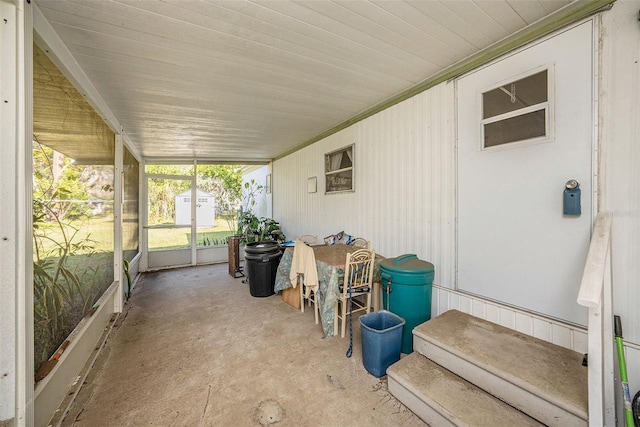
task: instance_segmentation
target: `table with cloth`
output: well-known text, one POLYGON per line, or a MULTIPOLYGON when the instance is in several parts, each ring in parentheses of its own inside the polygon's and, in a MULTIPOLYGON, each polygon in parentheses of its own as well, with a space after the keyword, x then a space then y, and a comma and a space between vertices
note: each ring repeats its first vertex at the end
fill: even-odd
MULTIPOLYGON (((347 252, 351 253, 362 248, 340 244, 335 245, 326 245, 312 246, 314 252, 317 268, 319 289, 317 295, 318 308, 325 337, 334 336, 334 307, 339 294, 339 285, 343 279, 347 252)), ((277 270, 274 288, 276 292, 293 287, 289 278, 293 257, 293 247, 288 247, 284 252, 277 270)), ((380 282, 380 263, 383 258, 377 255, 374 265, 374 289, 380 282)), ((375 302, 377 292, 372 295, 375 302)))

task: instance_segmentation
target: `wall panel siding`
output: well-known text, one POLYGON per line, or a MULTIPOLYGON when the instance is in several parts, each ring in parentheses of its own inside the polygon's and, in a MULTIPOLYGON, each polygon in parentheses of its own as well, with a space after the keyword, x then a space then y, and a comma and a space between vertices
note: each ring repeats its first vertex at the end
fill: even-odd
MULTIPOLYGON (((627 356, 629 386, 632 396, 640 389, 640 288, 640 170, 640 122, 637 117, 640 106, 640 39, 638 35, 638 2, 616 2, 610 12, 602 14, 600 71, 601 75, 599 98, 599 136, 600 142, 599 189, 600 193, 599 210, 613 213, 612 232, 612 269, 614 314, 621 316, 627 356)), ((617 415, 622 416, 622 404, 621 387, 616 385, 617 415)), ((618 379, 617 367, 615 373, 618 379)))
MULTIPOLYGON (((604 29, 601 35, 602 45, 602 81, 600 91, 601 119, 601 145, 600 186, 602 193, 599 209, 612 212, 612 256, 614 313, 622 317, 625 340, 640 344, 640 261, 640 190, 640 122, 637 115, 640 110, 640 38, 638 34, 638 2, 617 2, 611 12, 602 15, 604 29)), ((634 386, 640 388, 640 382, 634 386)))
POLYGON ((274 217, 279 220, 287 236, 291 238, 305 234, 312 234, 321 237, 341 231, 371 240, 374 249, 387 258, 413 252, 421 259, 432 262, 435 267, 435 283, 450 287, 454 286, 455 164, 455 140, 453 128, 454 104, 453 83, 443 83, 273 163, 273 201, 274 217), (324 195, 324 153, 355 143, 355 192, 324 195), (307 193, 307 181, 309 177, 318 177, 317 193, 307 193))
MULTIPOLYGON (((587 334, 583 328, 555 321, 454 290, 455 280, 455 179, 454 91, 452 83, 443 83, 274 163, 274 214, 291 237, 308 233, 322 236, 342 230, 368 238, 379 253, 391 257, 406 253, 416 253, 420 258, 433 262, 436 269, 432 316, 450 309, 457 309, 583 353, 587 351, 587 334), (323 153, 355 142, 356 193, 324 196, 323 153), (318 193, 307 193, 306 180, 313 176, 318 176, 318 193)), ((614 295, 614 312, 623 317, 628 365, 636 368, 640 362, 640 285, 640 191, 640 147, 637 143, 640 137, 640 122, 636 118, 640 102, 639 68, 640 40, 637 36, 637 8, 634 2, 616 2, 612 10, 601 14, 602 22, 599 57, 598 178, 598 210, 613 212, 612 260, 614 295)), ((640 388, 640 369, 629 369, 631 390, 640 388)))

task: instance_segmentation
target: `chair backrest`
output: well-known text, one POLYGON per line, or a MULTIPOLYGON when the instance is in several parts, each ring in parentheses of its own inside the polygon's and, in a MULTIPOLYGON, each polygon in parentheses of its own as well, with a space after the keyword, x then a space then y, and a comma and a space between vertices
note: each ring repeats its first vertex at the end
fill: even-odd
POLYGON ((371 245, 370 241, 360 237, 358 237, 353 240, 352 245, 352 246, 360 248, 371 249, 371 245))
POLYGON ((345 296, 349 294, 348 286, 350 282, 352 291, 353 292, 358 292, 362 290, 360 288, 368 287, 370 292, 372 288, 375 256, 375 251, 368 249, 360 249, 352 253, 348 253, 346 257, 343 293, 345 296))

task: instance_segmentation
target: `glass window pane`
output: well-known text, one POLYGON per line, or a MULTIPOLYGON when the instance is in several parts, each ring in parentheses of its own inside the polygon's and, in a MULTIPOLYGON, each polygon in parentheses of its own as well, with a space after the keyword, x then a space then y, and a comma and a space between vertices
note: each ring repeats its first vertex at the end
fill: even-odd
POLYGON ((548 101, 548 71, 543 71, 516 81, 504 85, 483 94, 483 119, 489 118, 499 115, 542 103, 548 101))
POLYGON ((521 141, 538 137, 544 137, 546 134, 545 109, 484 125, 484 146, 485 148, 513 142, 521 141))
POLYGON ((352 157, 352 146, 338 151, 330 153, 325 156, 325 172, 335 171, 338 170, 348 168, 353 166, 352 157))
POLYGON ((331 192, 348 191, 353 189, 352 170, 326 175, 326 192, 331 192))
POLYGON ((353 145, 325 154, 325 181, 326 185, 325 192, 327 193, 347 191, 351 191, 354 189, 353 184, 353 169, 354 165, 353 154, 353 145))

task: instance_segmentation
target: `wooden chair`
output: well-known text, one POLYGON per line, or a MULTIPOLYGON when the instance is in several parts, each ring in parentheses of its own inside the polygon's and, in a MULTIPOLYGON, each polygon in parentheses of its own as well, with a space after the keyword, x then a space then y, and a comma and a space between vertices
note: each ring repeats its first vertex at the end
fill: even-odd
MULTIPOLYGON (((300 308, 301 312, 304 313, 305 307, 305 298, 310 306, 314 305, 315 324, 319 324, 319 309, 316 302, 317 278, 317 272, 315 269, 315 258, 313 255, 313 250, 301 240, 297 239, 294 246, 294 253, 292 263, 292 274, 296 274, 295 279, 299 290, 300 308), (305 280, 306 273, 312 275, 316 283, 316 287, 307 286, 305 280)), ((293 280, 292 276, 289 277, 293 280)))
POLYGON ((363 238, 359 237, 356 237, 352 243, 352 246, 365 249, 371 249, 371 242, 363 238))
POLYGON ((352 253, 346 255, 344 283, 340 287, 340 293, 335 305, 334 312, 334 335, 337 335, 339 320, 342 320, 341 329, 341 337, 345 338, 347 316, 360 311, 370 312, 371 304, 371 297, 373 286, 373 276, 375 256, 375 251, 368 249, 360 249, 352 253))
POLYGON ((313 305, 315 321, 315 324, 319 324, 319 309, 317 304, 317 300, 316 291, 312 288, 307 288, 304 284, 304 276, 302 280, 299 284, 300 294, 300 300, 301 312, 304 313, 305 307, 305 299, 310 307, 313 305))

